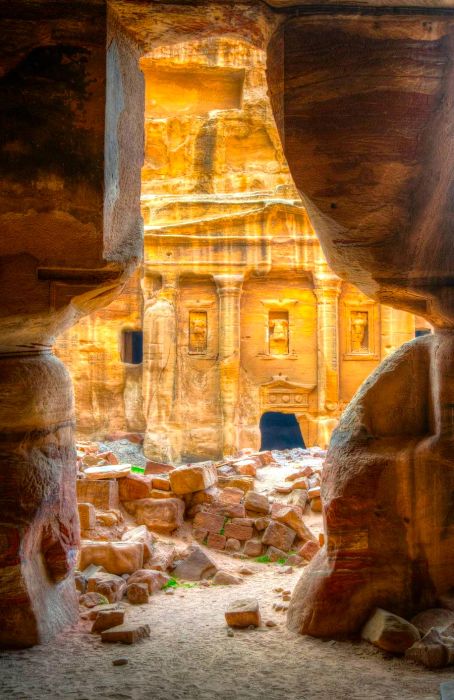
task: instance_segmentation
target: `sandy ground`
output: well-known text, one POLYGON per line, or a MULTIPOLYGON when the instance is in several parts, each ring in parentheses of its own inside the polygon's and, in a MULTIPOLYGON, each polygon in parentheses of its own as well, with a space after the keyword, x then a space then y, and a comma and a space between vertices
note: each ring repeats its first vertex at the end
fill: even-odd
POLYGON ((386 656, 366 643, 323 641, 290 633, 285 627, 285 613, 272 610, 273 603, 281 602, 281 595, 272 590, 277 587, 292 589, 302 572, 297 570, 290 574, 279 574, 281 566, 242 562, 218 555, 224 567, 234 571, 245 565, 256 571, 239 586, 177 589, 173 595, 157 594, 144 606, 128 606, 127 618, 148 622, 151 627, 151 638, 133 646, 103 644, 98 636, 87 633, 87 623, 80 622, 78 629, 64 633, 48 646, 0 654, 0 697, 33 700, 57 699, 92 700, 96 699, 123 700, 178 700, 182 698, 193 700, 311 700, 315 699, 358 700, 407 700, 439 698, 440 682, 454 679, 454 670, 430 672, 410 663, 386 656), (234 599, 251 596, 259 598, 263 621, 275 620, 278 626, 235 632, 233 637, 228 637, 223 614, 227 603, 234 599), (126 666, 114 667, 111 661, 123 656, 130 661, 126 666))

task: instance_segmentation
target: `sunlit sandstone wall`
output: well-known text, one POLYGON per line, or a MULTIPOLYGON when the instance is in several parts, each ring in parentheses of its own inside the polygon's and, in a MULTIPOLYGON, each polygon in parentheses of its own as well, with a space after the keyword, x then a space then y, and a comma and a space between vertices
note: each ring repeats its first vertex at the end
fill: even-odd
POLYGON ((150 457, 173 461, 222 456, 245 446, 260 447, 259 420, 264 411, 273 410, 296 413, 307 445, 326 445, 342 408, 382 358, 414 334, 414 316, 380 307, 330 271, 289 174, 266 92, 264 52, 245 42, 225 37, 158 48, 141 60, 146 80, 146 154, 142 177, 142 207, 145 224, 144 306, 138 277, 133 279, 122 297, 105 310, 81 322, 59 342, 59 354, 71 368, 75 379, 79 431, 95 437, 120 429, 146 429, 145 451, 150 457), (122 364, 119 352, 122 330, 144 327, 143 404, 138 399, 140 368, 122 364), (351 346, 354 314, 366 320, 364 347, 351 346), (288 337, 272 348, 273 314, 285 322, 278 326, 288 337))

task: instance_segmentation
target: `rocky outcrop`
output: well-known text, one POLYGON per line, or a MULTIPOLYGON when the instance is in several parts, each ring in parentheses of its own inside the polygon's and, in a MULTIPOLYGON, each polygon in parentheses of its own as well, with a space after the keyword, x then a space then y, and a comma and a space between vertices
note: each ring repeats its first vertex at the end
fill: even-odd
POLYGON ((356 633, 376 606, 407 617, 430 606, 454 584, 454 532, 451 497, 454 481, 452 434, 454 317, 451 197, 453 160, 451 111, 454 97, 454 73, 450 57, 454 40, 454 21, 447 15, 433 18, 418 15, 367 17, 340 13, 330 18, 315 13, 288 20, 270 42, 269 79, 274 107, 290 168, 333 270, 378 300, 423 315, 436 329, 435 335, 409 343, 389 357, 363 385, 346 410, 331 441, 321 491, 326 523, 326 547, 314 558, 294 592, 289 611, 290 628, 319 636, 356 633))

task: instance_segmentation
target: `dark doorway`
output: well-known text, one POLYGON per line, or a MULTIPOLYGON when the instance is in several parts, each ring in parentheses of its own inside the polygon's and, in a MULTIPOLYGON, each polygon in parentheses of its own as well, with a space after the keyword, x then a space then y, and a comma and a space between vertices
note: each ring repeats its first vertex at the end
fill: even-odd
POLYGON ((261 440, 261 450, 282 449, 289 449, 297 447, 305 448, 305 445, 298 422, 294 414, 290 414, 277 412, 267 412, 262 415, 260 422, 261 440))

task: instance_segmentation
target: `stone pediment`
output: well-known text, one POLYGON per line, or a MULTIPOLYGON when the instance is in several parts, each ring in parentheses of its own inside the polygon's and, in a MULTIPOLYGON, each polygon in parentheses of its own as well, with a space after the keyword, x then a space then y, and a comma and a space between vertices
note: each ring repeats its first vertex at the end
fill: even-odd
POLYGON ((278 411, 293 410, 307 410, 309 406, 309 396, 316 386, 315 384, 305 384, 288 381, 287 377, 279 375, 273 377, 271 381, 261 385, 261 401, 263 410, 274 410, 278 411))

